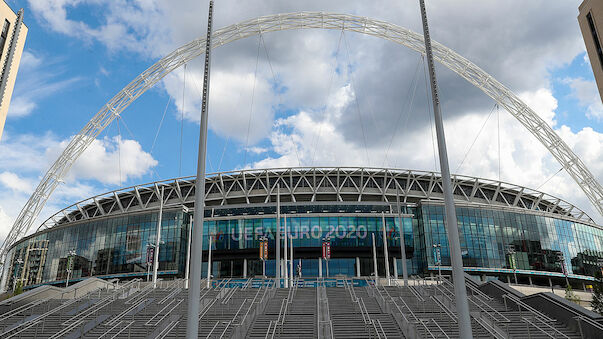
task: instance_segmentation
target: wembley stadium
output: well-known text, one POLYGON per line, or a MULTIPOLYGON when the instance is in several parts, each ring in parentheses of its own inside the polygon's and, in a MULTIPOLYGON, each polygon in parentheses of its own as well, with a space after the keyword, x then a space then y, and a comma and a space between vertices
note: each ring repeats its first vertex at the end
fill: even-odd
MULTIPOLYGON (((401 276, 400 220, 402 226, 409 275, 431 275, 450 270, 450 256, 444 221, 443 195, 439 173, 413 170, 354 168, 284 168, 216 173, 207 176, 203 241, 203 276, 207 273, 208 250, 211 245, 212 276, 216 278, 275 276, 275 243, 277 206, 280 206, 280 228, 286 227, 293 250, 295 274, 305 277, 329 276, 370 276, 374 274, 375 256, 378 276, 401 276), (265 267, 260 258, 260 244, 265 238, 269 242, 265 267), (326 238, 330 244, 330 261, 322 260, 322 245, 326 238)), ((42 284, 64 285, 68 279, 75 282, 92 276, 107 279, 144 278, 149 276, 148 252, 155 242, 160 209, 162 205, 158 274, 162 279, 185 278, 189 238, 194 203, 195 176, 150 183, 109 192, 78 202, 56 213, 39 226, 36 232, 10 246, 3 278, 6 287, 20 281, 27 290, 42 284), (73 268, 68 277, 68 265, 73 268)), ((575 283, 587 283, 598 269, 598 259, 603 257, 603 230, 581 210, 567 202, 544 193, 508 183, 473 177, 455 175, 453 179, 453 190, 458 219, 464 268, 467 272, 484 280, 493 279, 543 285, 562 284, 566 277, 575 283)))

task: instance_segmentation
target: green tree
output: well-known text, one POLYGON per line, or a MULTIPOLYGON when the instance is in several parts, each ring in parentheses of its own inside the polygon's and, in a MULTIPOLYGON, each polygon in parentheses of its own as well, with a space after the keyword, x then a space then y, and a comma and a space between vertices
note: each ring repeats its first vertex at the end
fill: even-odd
POLYGON ((593 311, 603 315, 603 276, 601 271, 595 272, 595 280, 593 283, 593 295, 591 305, 593 311))
POLYGON ((23 289, 21 281, 18 281, 16 284, 15 289, 13 295, 14 296, 18 295, 22 293, 23 293, 23 289))
POLYGON ((571 285, 567 285, 565 292, 565 299, 566 299, 575 303, 579 304, 581 300, 579 296, 578 296, 574 293, 572 288, 571 285))

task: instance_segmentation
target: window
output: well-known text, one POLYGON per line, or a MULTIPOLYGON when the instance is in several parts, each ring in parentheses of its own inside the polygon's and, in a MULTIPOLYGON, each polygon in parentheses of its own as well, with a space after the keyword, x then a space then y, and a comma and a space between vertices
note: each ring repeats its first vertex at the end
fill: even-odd
POLYGON ((3 52, 6 40, 7 40, 9 28, 10 28, 10 23, 6 18, 3 26, 2 31, 0 34, 0 57, 2 56, 2 52, 3 52))
POLYGON ((602 68, 603 66, 603 52, 599 38, 596 29, 591 13, 589 12, 586 17, 589 25, 594 42, 596 50, 601 66, 602 68))

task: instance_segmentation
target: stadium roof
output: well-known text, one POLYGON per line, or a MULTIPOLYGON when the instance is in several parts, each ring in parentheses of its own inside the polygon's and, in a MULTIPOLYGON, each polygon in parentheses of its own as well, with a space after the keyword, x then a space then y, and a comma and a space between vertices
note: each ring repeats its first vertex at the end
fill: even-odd
MULTIPOLYGON (((281 201, 294 203, 313 202, 351 202, 396 203, 396 194, 400 191, 400 202, 410 204, 426 200, 443 201, 441 179, 438 172, 395 169, 342 167, 334 168, 305 168, 301 167, 233 171, 208 174, 206 184, 206 207, 217 207, 276 202, 277 184, 280 184, 281 201)), ((103 193, 80 201, 57 212, 40 225, 38 231, 62 224, 114 215, 158 209, 161 190, 164 189, 164 204, 169 205, 194 205, 195 177, 191 176, 143 184, 103 193)), ((464 203, 485 205, 506 209, 515 209, 543 215, 549 215, 595 225, 592 219, 583 211, 570 203, 542 192, 509 183, 470 176, 453 175, 453 192, 457 206, 464 203)))

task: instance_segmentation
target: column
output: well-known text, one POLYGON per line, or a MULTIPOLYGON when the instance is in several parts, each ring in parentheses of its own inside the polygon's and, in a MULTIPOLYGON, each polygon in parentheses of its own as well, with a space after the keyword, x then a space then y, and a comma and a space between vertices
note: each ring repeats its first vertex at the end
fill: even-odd
POLYGON ((318 266, 319 277, 322 277, 323 276, 322 271, 322 258, 320 257, 319 256, 318 261, 319 265, 318 266))

